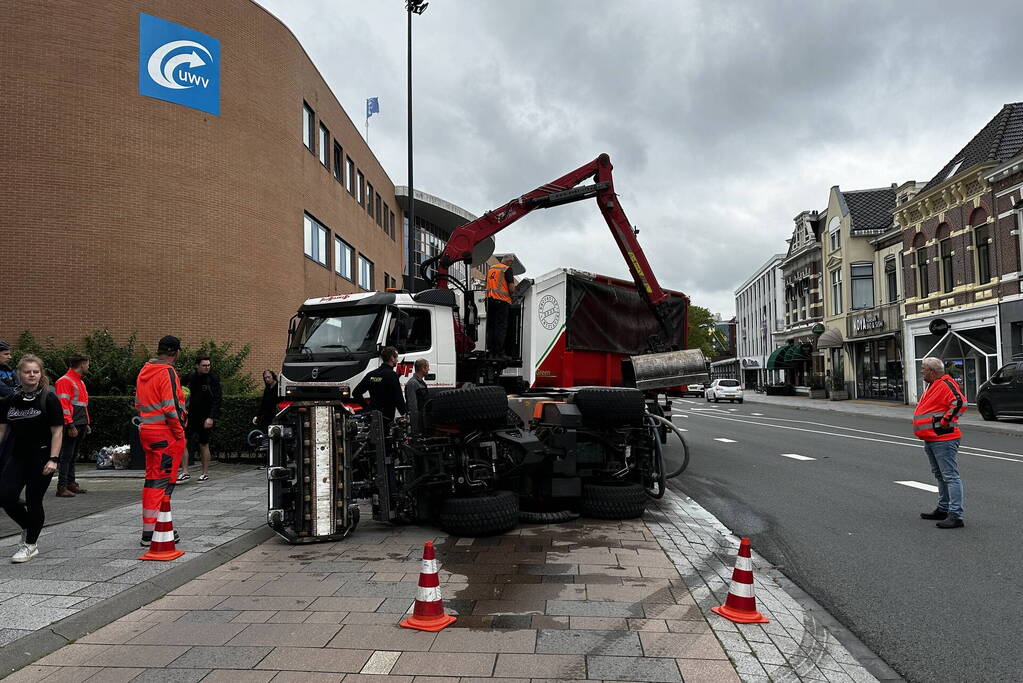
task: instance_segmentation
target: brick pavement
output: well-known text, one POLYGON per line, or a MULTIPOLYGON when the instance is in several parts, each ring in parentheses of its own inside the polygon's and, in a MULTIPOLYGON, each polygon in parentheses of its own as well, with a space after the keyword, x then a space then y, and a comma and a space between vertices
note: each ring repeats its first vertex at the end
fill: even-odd
POLYGON ((733 538, 697 505, 670 493, 641 520, 606 522, 583 520, 555 526, 525 525, 500 537, 476 539, 447 537, 433 530, 364 522, 349 541, 295 547, 274 538, 18 672, 9 681, 65 680, 286 681, 468 681, 497 678, 507 681, 578 680, 722 682, 768 680, 874 680, 773 581, 758 575, 764 608, 775 621, 754 629, 738 628, 710 613, 734 561, 733 538), (459 620, 438 634, 402 630, 396 624, 413 603, 424 540, 433 540, 437 547, 446 606, 459 620))

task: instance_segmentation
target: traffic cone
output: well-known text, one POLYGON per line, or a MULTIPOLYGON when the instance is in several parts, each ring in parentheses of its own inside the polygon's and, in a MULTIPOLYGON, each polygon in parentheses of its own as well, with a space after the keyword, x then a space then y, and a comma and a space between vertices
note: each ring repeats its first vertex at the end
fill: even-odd
POLYGON ((432 541, 427 541, 424 546, 422 566, 418 584, 419 587, 413 610, 413 614, 400 622, 400 626, 411 629, 432 632, 440 631, 455 621, 456 617, 446 614, 444 609, 439 582, 438 573, 439 569, 432 541))
POLYGON ((723 606, 711 607, 712 611, 727 619, 737 623, 766 623, 770 621, 757 611, 754 589, 754 581, 749 538, 742 538, 739 549, 726 602, 723 606))
POLYGON ((161 504, 150 547, 139 559, 144 560, 170 561, 180 557, 185 552, 176 549, 169 496, 164 495, 161 504))

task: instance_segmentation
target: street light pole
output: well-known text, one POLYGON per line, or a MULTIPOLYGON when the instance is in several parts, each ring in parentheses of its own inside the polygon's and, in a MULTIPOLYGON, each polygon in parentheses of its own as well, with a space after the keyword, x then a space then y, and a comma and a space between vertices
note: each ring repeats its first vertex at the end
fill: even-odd
POLYGON ((415 292, 415 204, 413 174, 413 121, 412 48, 412 14, 422 14, 429 4, 420 0, 406 0, 406 6, 408 17, 407 33, 408 37, 407 112, 408 168, 408 208, 407 212, 408 232, 407 256, 408 286, 410 291, 415 292))

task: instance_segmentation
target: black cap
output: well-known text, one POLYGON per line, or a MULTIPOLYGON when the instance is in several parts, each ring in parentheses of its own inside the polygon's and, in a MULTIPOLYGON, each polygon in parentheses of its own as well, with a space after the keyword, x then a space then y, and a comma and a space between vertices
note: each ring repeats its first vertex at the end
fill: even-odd
POLYGON ((172 353, 180 350, 181 346, 180 338, 170 335, 166 335, 160 339, 158 346, 158 350, 172 353))
POLYGON ((6 351, 11 349, 11 345, 6 340, 0 339, 0 351, 6 351))

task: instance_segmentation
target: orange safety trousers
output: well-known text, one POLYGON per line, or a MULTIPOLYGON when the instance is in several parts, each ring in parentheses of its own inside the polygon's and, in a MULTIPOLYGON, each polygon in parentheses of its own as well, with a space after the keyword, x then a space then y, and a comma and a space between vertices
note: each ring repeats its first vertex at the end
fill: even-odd
POLYGON ((186 443, 185 439, 176 439, 168 426, 161 424, 143 426, 140 430, 140 437, 145 456, 146 465, 145 480, 142 498, 142 512, 143 534, 150 535, 154 531, 163 495, 171 496, 174 488, 186 443))

